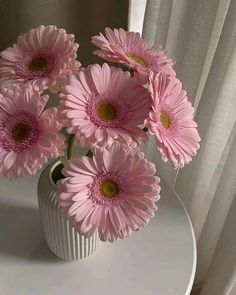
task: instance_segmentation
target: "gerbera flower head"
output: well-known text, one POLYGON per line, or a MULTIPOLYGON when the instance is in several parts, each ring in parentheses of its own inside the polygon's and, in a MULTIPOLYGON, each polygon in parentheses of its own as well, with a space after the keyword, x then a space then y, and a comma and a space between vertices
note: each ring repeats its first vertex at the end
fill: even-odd
POLYGON ((63 125, 68 127, 68 133, 75 133, 79 144, 88 145, 110 145, 114 140, 126 145, 136 145, 147 139, 146 133, 137 125, 143 124, 144 120, 147 116, 150 109, 150 95, 147 89, 142 86, 131 76, 129 72, 123 72, 120 68, 110 67, 105 63, 102 67, 96 64, 87 67, 86 69, 79 71, 77 75, 71 75, 65 89, 61 95, 61 101, 60 112, 63 125))
POLYGON ((0 87, 7 87, 14 83, 20 85, 31 84, 35 90, 44 90, 48 88, 53 92, 57 92, 64 84, 68 75, 79 69, 80 63, 76 59, 76 53, 79 46, 77 43, 74 43, 74 35, 65 33, 67 32, 63 29, 58 29, 54 26, 42 26, 32 29, 27 33, 21 34, 17 39, 17 43, 1 52, 0 67, 0 87))
POLYGON ((59 133, 60 125, 57 121, 57 108, 50 108, 43 112, 43 109, 48 99, 46 95, 42 96, 37 92, 33 91, 31 87, 23 87, 15 86, 10 88, 1 90, 0 95, 0 172, 3 172, 4 176, 10 179, 14 179, 29 174, 35 174, 37 170, 41 168, 48 159, 55 158, 63 154, 64 142, 64 136, 59 133))
POLYGON ((176 168, 181 168, 192 160, 192 156, 195 156, 199 146, 200 138, 197 129, 197 125, 193 118, 194 109, 191 104, 187 99, 186 92, 182 88, 182 83, 175 77, 171 77, 163 73, 150 73, 150 92, 152 96, 152 109, 149 114, 149 116, 145 121, 145 125, 149 130, 150 133, 155 135, 157 147, 161 154, 163 161, 170 159, 175 169, 176 168))
POLYGON ((143 83, 147 82, 150 71, 162 71, 166 73, 172 75, 176 75, 172 67, 174 63, 174 61, 167 57, 166 52, 158 46, 154 46, 149 48, 146 42, 141 38, 139 33, 132 32, 128 32, 122 29, 117 29, 105 28, 105 36, 100 33, 100 36, 92 36, 92 43, 100 48, 93 53, 109 61, 125 64, 129 67, 134 70, 134 74, 139 81, 143 83))
POLYGON ((80 233, 86 237, 90 237, 97 229, 101 240, 113 242, 118 238, 122 238, 130 236, 132 230, 138 230, 147 225, 157 208, 155 202, 159 200, 159 195, 160 189, 159 182, 159 178, 155 176, 155 165, 145 159, 143 154, 137 149, 127 148, 115 143, 108 148, 95 149, 93 158, 74 156, 71 160, 67 162, 65 167, 62 171, 66 178, 58 181, 58 199, 64 213, 72 222, 80 233))

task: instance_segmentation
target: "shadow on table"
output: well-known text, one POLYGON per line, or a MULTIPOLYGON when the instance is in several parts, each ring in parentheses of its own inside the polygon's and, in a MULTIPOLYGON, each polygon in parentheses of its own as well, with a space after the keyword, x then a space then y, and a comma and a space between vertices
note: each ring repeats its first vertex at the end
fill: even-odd
POLYGON ((0 255, 5 255, 28 259, 33 260, 38 260, 44 262, 61 262, 63 261, 53 255, 46 245, 43 239, 39 213, 37 209, 28 208, 24 208, 12 205, 8 205, 0 203, 0 255))

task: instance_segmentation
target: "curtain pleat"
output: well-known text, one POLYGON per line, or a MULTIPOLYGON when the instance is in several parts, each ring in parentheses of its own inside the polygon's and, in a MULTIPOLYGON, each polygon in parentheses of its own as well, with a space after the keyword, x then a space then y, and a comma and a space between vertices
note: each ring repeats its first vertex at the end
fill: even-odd
POLYGON ((153 45, 157 42, 155 41, 158 40, 158 43, 162 45, 165 49, 166 45, 169 27, 170 22, 173 3, 173 0, 168 0, 164 1, 160 0, 155 0, 157 1, 148 1, 146 5, 145 18, 145 23, 143 27, 143 36, 145 36, 145 40, 151 45, 153 45))
MULTIPOLYGON (((159 44, 166 48, 170 56, 176 59, 175 69, 178 77, 187 91, 189 99, 195 107, 196 112, 195 119, 199 126, 199 132, 202 140, 200 149, 196 158, 187 166, 177 172, 161 161, 152 138, 145 150, 148 157, 156 164, 160 175, 166 179, 175 189, 182 199, 191 217, 198 243, 198 262, 193 295, 236 295, 236 239, 235 235, 236 219, 236 165, 236 73, 236 0, 230 0, 166 0, 147 0, 143 28, 143 36, 150 45, 159 44)), ((135 31, 135 25, 131 28, 135 31)))
MULTIPOLYGON (((210 294, 219 295, 235 295, 236 293, 236 243, 235 235, 236 215, 236 199, 235 197, 232 204, 225 223, 222 233, 220 238, 209 269, 206 277, 204 281, 202 289, 200 294, 203 295, 212 295, 210 294)), ((235 156, 234 159, 235 162, 235 156)))
MULTIPOLYGON (((219 42, 203 92, 196 115, 196 120, 199 126, 199 131, 202 141, 201 148, 196 159, 187 167, 179 172, 178 179, 176 185, 176 189, 182 196, 186 204, 195 226, 196 237, 198 237, 201 231, 208 212, 211 201, 210 193, 218 181, 219 174, 222 170, 223 163, 220 161, 225 149, 226 144, 234 126, 235 118, 236 102, 235 98, 236 90, 236 83, 234 82, 236 77, 236 45, 235 41, 236 35, 236 24, 233 9, 229 8, 227 16, 219 42), (186 180, 190 181, 188 186, 185 186, 186 180), (202 210, 198 210, 199 206, 203 206, 202 210)), ((236 4, 234 0, 231 4, 236 4)))
MULTIPOLYGON (((227 144, 225 152, 224 159, 222 159, 222 171, 219 172, 219 181, 216 183, 214 192, 209 192, 212 196, 212 201, 205 221, 204 226, 199 237, 198 244, 198 251, 199 255, 198 260, 198 266, 196 276, 196 284, 201 284, 205 279, 205 277, 213 259, 216 248, 221 235, 223 231, 224 225, 230 210, 235 198, 236 188, 236 175, 235 171, 236 153, 235 145, 236 143, 236 128, 234 128, 227 144)), ((235 229, 235 224, 231 226, 235 229)), ((236 266, 236 263, 233 265, 236 266)))
POLYGON ((219 3, 219 0, 200 0, 196 1, 182 0, 177 0, 174 4, 171 22, 168 39, 167 48, 170 53, 177 61, 175 68, 179 77, 183 82, 184 86, 188 93, 189 98, 194 104, 196 95, 203 69, 210 39, 213 31, 215 20, 219 3))

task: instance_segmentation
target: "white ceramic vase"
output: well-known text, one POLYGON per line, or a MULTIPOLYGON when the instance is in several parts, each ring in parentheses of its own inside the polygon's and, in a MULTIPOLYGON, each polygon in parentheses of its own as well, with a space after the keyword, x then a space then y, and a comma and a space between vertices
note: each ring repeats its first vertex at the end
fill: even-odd
POLYGON ((63 259, 68 260, 76 260, 85 258, 92 254, 97 248, 99 244, 99 239, 97 231, 88 239, 82 236, 77 232, 68 220, 64 218, 60 211, 60 207, 56 198, 56 186, 52 178, 52 174, 54 170, 62 162, 58 161, 49 164, 42 172, 39 179, 38 186, 38 200, 41 217, 42 221, 44 237, 45 241, 49 248, 54 254, 63 259))

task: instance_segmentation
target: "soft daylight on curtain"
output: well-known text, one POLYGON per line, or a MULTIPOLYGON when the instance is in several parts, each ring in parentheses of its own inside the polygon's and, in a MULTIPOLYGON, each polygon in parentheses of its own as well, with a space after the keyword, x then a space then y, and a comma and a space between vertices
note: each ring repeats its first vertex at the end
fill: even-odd
POLYGON ((235 98, 236 94, 236 21, 235 17, 236 7, 236 0, 202 0, 198 1, 180 0, 150 0, 140 1, 131 1, 129 22, 131 30, 139 30, 150 45, 157 43, 166 48, 170 56, 177 60, 175 70, 196 109, 196 114, 195 118, 199 126, 199 131, 201 138, 201 148, 198 155, 188 167, 177 172, 161 162, 157 157, 153 143, 150 143, 146 151, 151 160, 156 162, 159 167, 159 172, 175 189, 185 203, 193 223, 198 244, 198 263, 193 294, 210 295, 231 295, 236 294, 236 247, 235 228, 236 202, 235 198, 236 188, 236 175, 235 170, 236 152, 235 148, 236 138, 236 102, 235 98), (143 30, 142 28, 142 19, 144 15, 143 30), (145 3, 146 9, 144 16, 145 3))

